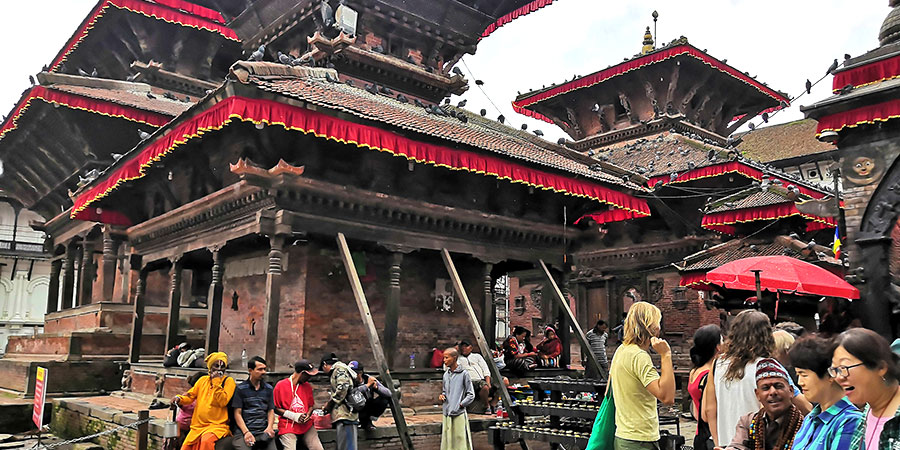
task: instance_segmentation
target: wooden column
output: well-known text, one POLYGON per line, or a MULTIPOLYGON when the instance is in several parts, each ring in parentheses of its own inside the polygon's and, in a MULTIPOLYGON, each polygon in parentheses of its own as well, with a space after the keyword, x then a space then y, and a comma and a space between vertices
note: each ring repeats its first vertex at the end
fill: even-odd
POLYGON ((108 232, 103 234, 102 251, 102 259, 99 276, 101 281, 101 294, 100 301, 112 301, 116 275, 116 269, 118 252, 121 240, 115 238, 108 232))
POLYGON ((596 357, 592 352, 583 330, 576 320, 564 296, 543 260, 539 260, 539 264, 545 275, 552 292, 552 296, 556 300, 566 316, 569 324, 575 331, 575 335, 581 346, 582 351, 587 357, 587 364, 590 364, 604 379, 608 379, 608 374, 601 368, 596 357))
MULTIPOLYGON (((441 249, 441 255, 444 263, 452 282, 455 291, 463 306, 472 327, 479 349, 485 360, 489 360, 492 354, 481 328, 478 318, 475 313, 457 270, 447 249, 441 249)), ((515 405, 503 381, 503 379, 496 364, 488 363, 491 379, 499 385, 501 397, 504 406, 515 420, 520 424, 524 424, 524 417, 515 405)))
POLYGON ((351 285, 352 289, 370 345, 384 385, 390 390, 392 399, 391 406, 392 413, 403 450, 412 450, 413 446, 405 418, 399 402, 400 398, 391 375, 379 337, 361 284, 345 237, 342 233, 338 233, 337 240, 340 254, 351 285))
POLYGON ((183 256, 172 259, 172 266, 170 270, 170 276, 171 284, 169 301, 167 329, 166 334, 165 349, 167 350, 173 347, 177 344, 180 316, 180 306, 182 294, 182 276, 184 261, 183 256))
POLYGON ((483 332, 486 338, 491 343, 495 342, 496 312, 494 305, 493 290, 493 285, 494 281, 492 275, 493 264, 486 262, 483 276, 484 294, 482 312, 482 322, 483 332))
POLYGON ((59 309, 59 300, 60 276, 63 263, 63 259, 56 259, 51 262, 51 267, 48 291, 47 307, 46 312, 47 314, 55 312, 59 309))
POLYGON ((212 254, 213 261, 211 282, 207 300, 208 308, 206 338, 206 348, 207 354, 218 351, 220 332, 222 308, 223 292, 223 283, 222 281, 224 268, 222 264, 223 260, 220 247, 213 247, 212 254))
POLYGON ((389 355, 387 362, 389 369, 394 369, 397 336, 398 330, 399 308, 401 293, 400 281, 401 275, 401 266, 403 258, 403 254, 395 251, 391 256, 391 264, 389 272, 390 286, 389 292, 386 303, 385 315, 384 338, 384 350, 386 355, 389 355))
POLYGON ((268 366, 276 367, 276 358, 278 338, 278 331, 281 295, 283 247, 285 242, 285 237, 281 236, 271 236, 270 241, 269 263, 266 280, 266 294, 265 325, 266 329, 265 340, 266 338, 264 359, 266 359, 268 366))
POLYGON ((118 302, 125 304, 134 302, 131 295, 133 286, 135 284, 132 279, 133 271, 140 271, 140 256, 131 253, 130 246, 126 246, 123 255, 124 253, 121 275, 122 280, 121 284, 120 295, 118 302))
POLYGON ((74 292, 75 275, 74 262, 75 264, 76 251, 75 244, 70 242, 66 247, 63 276, 62 308, 73 308, 76 306, 74 292))
POLYGON ((129 362, 136 363, 140 360, 143 324, 145 313, 145 300, 146 282, 148 271, 141 268, 141 257, 136 255, 135 258, 136 265, 139 269, 139 275, 136 284, 136 292, 133 305, 133 322, 132 326, 129 353, 129 362))
POLYGON ((82 254, 80 270, 79 291, 78 301, 79 305, 86 305, 92 303, 93 289, 93 285, 95 270, 94 260, 95 242, 84 239, 82 246, 82 254))

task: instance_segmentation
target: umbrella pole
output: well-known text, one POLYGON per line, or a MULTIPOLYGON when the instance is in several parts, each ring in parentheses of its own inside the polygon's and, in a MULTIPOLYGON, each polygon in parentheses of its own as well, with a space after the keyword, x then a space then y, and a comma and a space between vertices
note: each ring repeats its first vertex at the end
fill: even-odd
POLYGON ((755 276, 755 282, 757 301, 757 305, 761 305, 761 281, 760 274, 762 270, 757 269, 755 270, 751 270, 755 276))

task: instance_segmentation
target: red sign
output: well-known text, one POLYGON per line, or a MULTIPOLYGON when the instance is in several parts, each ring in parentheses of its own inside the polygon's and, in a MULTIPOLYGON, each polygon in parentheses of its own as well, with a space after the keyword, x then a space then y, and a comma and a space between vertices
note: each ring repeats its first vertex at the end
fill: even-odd
POLYGON ((43 425, 44 408, 46 399, 46 393, 47 369, 38 366, 36 374, 34 394, 33 420, 39 431, 43 425))

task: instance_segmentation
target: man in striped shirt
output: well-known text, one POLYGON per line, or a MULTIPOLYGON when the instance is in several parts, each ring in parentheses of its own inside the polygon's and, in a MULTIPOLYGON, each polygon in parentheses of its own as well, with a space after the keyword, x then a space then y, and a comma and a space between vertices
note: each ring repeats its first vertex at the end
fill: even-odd
MULTIPOLYGON (((599 376, 605 379, 609 371, 608 359, 606 350, 608 335, 608 327, 605 321, 599 319, 594 327, 586 333, 586 337, 592 352, 600 365, 603 372, 599 376)), ((587 378, 597 378, 599 374, 593 373, 596 371, 591 367, 587 367, 587 378)), ((583 356, 582 361, 587 361, 583 356)))

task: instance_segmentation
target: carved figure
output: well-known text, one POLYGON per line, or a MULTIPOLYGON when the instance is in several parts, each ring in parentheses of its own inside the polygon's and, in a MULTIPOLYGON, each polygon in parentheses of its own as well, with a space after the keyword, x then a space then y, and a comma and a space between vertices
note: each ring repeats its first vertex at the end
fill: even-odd
POLYGON ((156 385, 155 393, 155 397, 163 397, 163 393, 165 380, 165 374, 157 374, 155 380, 155 387, 156 385))
POLYGON ((880 179, 884 172, 884 165, 878 156, 862 154, 846 159, 844 168, 845 178, 852 183, 860 186, 870 184, 880 179))
POLYGON ((121 381, 121 390, 126 392, 130 392, 132 390, 131 385, 132 387, 132 375, 130 370, 124 370, 123 375, 121 381))

